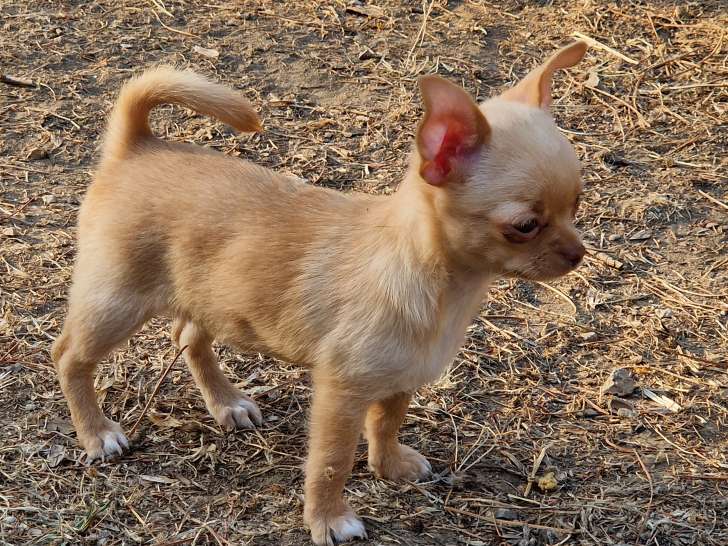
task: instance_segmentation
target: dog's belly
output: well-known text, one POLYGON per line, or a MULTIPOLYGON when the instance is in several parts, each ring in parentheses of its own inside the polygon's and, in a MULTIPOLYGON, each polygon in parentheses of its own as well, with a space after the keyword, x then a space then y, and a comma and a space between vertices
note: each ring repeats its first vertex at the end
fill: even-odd
MULTIPOLYGON (((317 369, 337 378, 374 399, 381 399, 395 393, 414 390, 439 378, 452 362, 463 342, 466 330, 477 312, 487 286, 487 279, 467 279, 456 285, 441 298, 439 308, 430 314, 422 313, 429 321, 419 323, 420 329, 403 326, 404 318, 381 308, 379 313, 374 313, 364 305, 357 305, 352 313, 342 313, 344 318, 337 323, 318 323, 314 329, 306 318, 293 320, 297 306, 282 319, 279 311, 275 306, 268 307, 265 301, 257 301, 252 307, 239 302, 240 308, 227 306, 226 312, 208 315, 210 321, 205 324, 218 341, 246 353, 260 353, 285 361, 317 369)), ((335 310, 329 309, 323 316, 336 316, 335 310)))

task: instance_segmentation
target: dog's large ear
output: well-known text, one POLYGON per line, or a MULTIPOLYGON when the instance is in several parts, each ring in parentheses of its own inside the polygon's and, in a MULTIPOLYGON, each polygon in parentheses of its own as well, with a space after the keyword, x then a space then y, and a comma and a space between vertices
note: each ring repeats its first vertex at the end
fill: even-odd
POLYGON ((490 128, 483 114, 475 102, 464 89, 436 75, 429 75, 418 79, 424 103, 424 116, 417 130, 416 142, 421 160, 419 173, 427 183, 437 186, 443 185, 462 175, 462 168, 487 141, 490 134, 490 128))
POLYGON ((561 49, 554 54, 544 63, 533 70, 515 86, 504 92, 501 96, 506 99, 524 103, 528 105, 547 109, 552 101, 551 89, 553 75, 556 70, 574 66, 582 59, 587 49, 587 44, 582 41, 578 41, 561 49))

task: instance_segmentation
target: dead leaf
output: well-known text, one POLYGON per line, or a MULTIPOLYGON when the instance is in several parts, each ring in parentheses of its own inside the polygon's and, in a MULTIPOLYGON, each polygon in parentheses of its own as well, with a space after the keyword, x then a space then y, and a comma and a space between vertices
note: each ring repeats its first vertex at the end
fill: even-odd
POLYGON ((162 415, 157 413, 151 412, 148 416, 149 420, 156 426, 160 428, 182 428, 186 423, 178 419, 171 415, 162 415))
POLYGON ((651 390, 643 387, 642 392, 645 396, 666 409, 673 413, 679 412, 683 408, 667 396, 658 394, 651 390))
POLYGON ((639 230, 639 231, 629 236, 628 240, 633 241, 637 241, 646 240, 652 237, 652 231, 648 229, 639 230))
POLYGON ((113 386, 115 382, 115 378, 112 376, 106 376, 99 382, 96 388, 97 392, 103 392, 107 390, 112 386, 113 386))
POLYGON ((208 58, 215 59, 219 57, 219 51, 215 49, 209 48, 205 48, 198 46, 194 46, 192 51, 208 58))
POLYGON ((611 394, 619 396, 626 396, 631 394, 636 388, 636 384, 629 370, 625 368, 618 368, 613 371, 608 379, 604 382, 600 388, 601 394, 611 394))
POLYGON ((510 509, 506 508, 497 508, 494 514, 496 519, 509 520, 518 520, 518 514, 514 511, 510 509))
POLYGON ((54 468, 56 467, 64 460, 66 451, 64 446, 59 444, 55 444, 50 447, 46 460, 47 460, 49 467, 54 468))
POLYGON ((620 261, 602 252, 595 253, 595 257, 607 265, 616 269, 622 269, 624 264, 620 261))
POLYGON ((56 420, 50 420, 46 423, 45 430, 52 432, 58 432, 62 434, 67 435, 73 433, 74 429, 73 425, 68 421, 58 419, 56 420))
POLYGON ((621 417, 630 417, 628 418, 636 417, 637 413, 633 404, 629 401, 625 399, 621 398, 615 396, 608 401, 608 406, 611 412, 616 414, 621 417))
POLYGON ((336 125, 336 122, 332 119, 323 119, 317 120, 311 122, 307 124, 307 127, 311 129, 320 129, 324 127, 332 125, 336 125))
POLYGON ((596 71, 594 70, 593 70, 589 72, 589 75, 587 79, 584 83, 585 86, 591 88, 595 88, 599 85, 600 79, 596 71))
POLYGON ((172 485, 178 483, 178 480, 170 478, 164 476, 144 475, 139 475, 140 479, 146 481, 155 483, 166 484, 172 485))
POLYGON ((369 17, 376 18, 384 17, 385 13, 383 9, 377 6, 370 5, 368 6, 357 6, 353 5, 351 6, 347 6, 346 11, 357 15, 369 17))
POLYGON ((49 156, 49 152, 47 149, 40 147, 31 149, 26 158, 26 159, 32 161, 44 159, 49 156))

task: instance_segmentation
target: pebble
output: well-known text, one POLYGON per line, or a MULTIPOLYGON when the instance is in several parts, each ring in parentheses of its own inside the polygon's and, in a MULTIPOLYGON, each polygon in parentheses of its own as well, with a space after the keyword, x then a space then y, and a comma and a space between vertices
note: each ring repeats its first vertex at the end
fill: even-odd
POLYGON ((510 520, 510 521, 519 519, 515 511, 507 508, 499 508, 495 510, 495 516, 497 519, 510 520))

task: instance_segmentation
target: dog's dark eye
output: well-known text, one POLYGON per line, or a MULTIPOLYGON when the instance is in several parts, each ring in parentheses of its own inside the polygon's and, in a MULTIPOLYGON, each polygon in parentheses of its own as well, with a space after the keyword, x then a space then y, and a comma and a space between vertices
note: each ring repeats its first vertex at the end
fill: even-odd
POLYGON ((534 218, 525 222, 517 224, 513 226, 517 231, 523 234, 528 234, 535 230, 538 226, 538 221, 534 218))

